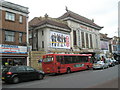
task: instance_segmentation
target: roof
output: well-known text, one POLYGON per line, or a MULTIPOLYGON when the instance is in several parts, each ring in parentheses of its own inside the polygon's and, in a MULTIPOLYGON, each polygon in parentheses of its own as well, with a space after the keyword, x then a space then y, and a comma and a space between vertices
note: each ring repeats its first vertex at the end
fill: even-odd
POLYGON ((33 26, 37 24, 41 21, 41 17, 35 17, 30 21, 29 22, 29 26, 33 26))
POLYGON ((67 12, 57 19, 64 19, 68 17, 70 17, 85 23, 96 27, 100 29, 104 27, 98 26, 98 25, 94 23, 94 21, 80 15, 68 10, 67 12))
POLYGON ((111 40, 112 38, 107 37, 107 34, 104 34, 100 33, 100 39, 102 40, 106 40, 104 41, 108 40, 111 40))
POLYGON ((69 29, 70 31, 70 29, 66 22, 64 21, 63 21, 56 19, 48 17, 47 18, 45 17, 41 18, 43 17, 37 18, 39 17, 36 17, 30 21, 29 24, 31 26, 36 27, 48 24, 49 25, 51 25, 59 27, 66 29, 69 29))
POLYGON ((14 10, 28 14, 29 13, 28 8, 29 7, 26 7, 16 4, 6 1, 2 0, 0 2, 0 6, 14 10))

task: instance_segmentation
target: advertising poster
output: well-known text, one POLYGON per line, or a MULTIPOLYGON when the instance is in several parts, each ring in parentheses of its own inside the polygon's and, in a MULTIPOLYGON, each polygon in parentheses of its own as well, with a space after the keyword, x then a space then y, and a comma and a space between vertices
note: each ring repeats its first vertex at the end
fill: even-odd
POLYGON ((104 41, 100 41, 101 45, 101 50, 108 50, 109 44, 109 43, 104 41))
POLYGON ((56 32, 52 32, 51 30, 50 35, 50 47, 55 48, 59 48, 70 49, 70 35, 60 33, 56 32))

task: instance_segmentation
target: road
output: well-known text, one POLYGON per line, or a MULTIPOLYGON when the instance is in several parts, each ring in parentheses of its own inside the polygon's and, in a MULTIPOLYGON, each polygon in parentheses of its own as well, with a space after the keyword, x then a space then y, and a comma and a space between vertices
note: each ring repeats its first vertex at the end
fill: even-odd
POLYGON ((26 82, 24 82, 16 84, 7 84, 3 83, 2 87, 5 88, 95 88, 93 87, 98 88, 118 88, 118 65, 117 65, 113 67, 112 67, 102 70, 87 70, 83 71, 75 72, 69 74, 53 75, 48 75, 43 79, 45 80, 37 80, 26 82))

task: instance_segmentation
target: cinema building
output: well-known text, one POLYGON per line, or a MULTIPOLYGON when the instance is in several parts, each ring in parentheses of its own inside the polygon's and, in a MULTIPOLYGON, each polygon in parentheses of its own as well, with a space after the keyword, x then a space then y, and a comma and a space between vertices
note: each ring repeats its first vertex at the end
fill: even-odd
POLYGON ((0 25, 0 54, 1 58, 0 59, 2 59, 2 64, 5 65, 5 64, 9 65, 13 65, 18 64, 27 65, 27 56, 28 58, 27 49, 27 32, 28 15, 29 11, 28 13, 28 8, 20 5, 5 1, 1 0, 0 3, 0 22, 1 20, 0 25))
POLYGON ((67 22, 69 27, 71 28, 71 32, 70 34, 71 40, 70 44, 72 49, 74 50, 72 51, 75 51, 79 53, 84 52, 82 53, 89 52, 94 52, 99 54, 100 52, 100 37, 99 32, 103 27, 100 26, 94 23, 94 20, 91 20, 87 18, 77 14, 69 10, 66 10, 67 12, 57 19, 59 19, 67 22))
POLYGON ((30 39, 29 38, 32 48, 33 51, 38 51, 42 50, 47 52, 48 53, 52 52, 53 53, 74 53, 91 52, 100 53, 100 38, 99 31, 104 27, 99 26, 93 22, 95 21, 93 20, 91 20, 75 13, 71 11, 67 10, 66 10, 67 12, 58 18, 50 19, 48 16, 48 15, 44 17, 44 19, 41 17, 36 17, 31 20, 29 25, 30 39), (57 37, 61 37, 57 39, 55 39, 57 37), (66 38, 67 39, 62 39, 62 38, 66 38), (57 52, 60 51, 62 52, 57 52), (53 40, 54 38, 55 40, 53 40))

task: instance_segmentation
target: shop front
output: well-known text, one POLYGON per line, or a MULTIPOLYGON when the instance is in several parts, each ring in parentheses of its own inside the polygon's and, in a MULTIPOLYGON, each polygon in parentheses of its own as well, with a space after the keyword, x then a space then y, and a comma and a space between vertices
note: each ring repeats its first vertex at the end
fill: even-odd
POLYGON ((27 65, 27 55, 28 57, 27 51, 27 47, 26 46, 22 46, 10 45, 1 44, 0 47, 0 52, 2 63, 2 65, 5 65, 3 66, 8 65, 12 66, 19 65, 27 65))

